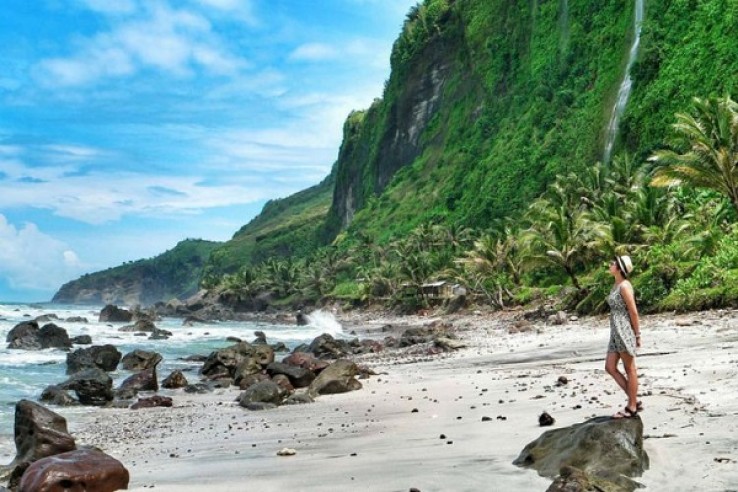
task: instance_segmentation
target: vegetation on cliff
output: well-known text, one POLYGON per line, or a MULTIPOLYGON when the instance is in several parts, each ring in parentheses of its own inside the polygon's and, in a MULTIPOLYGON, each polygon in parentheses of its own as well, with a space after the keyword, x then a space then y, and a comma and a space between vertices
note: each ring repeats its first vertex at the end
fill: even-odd
MULTIPOLYGON (((267 291, 289 305, 339 299, 352 303, 381 302, 413 310, 431 302, 422 286, 437 279, 465 284, 474 300, 500 306, 554 297, 564 306, 588 312, 600 310, 609 282, 604 264, 614 254, 632 254, 638 272, 633 278, 643 309, 695 309, 738 304, 738 259, 736 214, 723 188, 681 175, 683 187, 658 188, 650 185, 655 172, 658 184, 676 184, 675 156, 688 156, 696 141, 673 126, 680 111, 699 121, 699 106, 690 106, 695 95, 718 105, 716 97, 738 93, 738 51, 738 9, 732 0, 672 0, 647 4, 638 57, 631 71, 632 94, 622 119, 613 163, 600 164, 607 125, 633 40, 633 2, 622 0, 563 0, 555 2, 512 2, 508 0, 426 0, 410 10, 391 56, 392 72, 381 98, 365 110, 350 114, 344 126, 344 139, 332 174, 320 185, 267 205, 262 213, 211 256, 203 285, 242 305, 267 291)), ((727 130, 722 141, 727 152, 723 165, 736 169, 737 135, 727 130)))
POLYGON ((104 303, 127 304, 149 304, 162 300, 177 298, 183 299, 197 292, 205 264, 211 253, 220 243, 195 239, 188 239, 180 242, 173 248, 151 259, 143 259, 91 274, 87 274, 62 286, 51 302, 64 303, 97 304, 104 303))

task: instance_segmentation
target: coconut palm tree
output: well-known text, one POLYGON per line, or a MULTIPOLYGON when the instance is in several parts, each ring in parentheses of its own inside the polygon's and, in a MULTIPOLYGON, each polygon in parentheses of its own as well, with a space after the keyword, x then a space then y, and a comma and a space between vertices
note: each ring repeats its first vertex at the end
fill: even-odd
POLYGON ((528 214, 532 224, 530 228, 523 232, 523 239, 528 245, 527 256, 530 264, 546 264, 561 267, 572 281, 575 288, 581 291, 581 286, 576 275, 577 269, 599 250, 608 238, 607 228, 604 224, 591 220, 591 214, 579 206, 571 206, 571 199, 563 196, 564 190, 557 182, 550 187, 551 194, 534 202, 529 209, 528 214))
POLYGON ((738 104, 728 96, 723 98, 693 99, 693 114, 676 114, 677 122, 673 126, 677 141, 676 150, 660 150, 648 159, 657 165, 651 184, 655 186, 672 186, 686 183, 696 187, 715 190, 728 197, 733 207, 738 211, 738 104))

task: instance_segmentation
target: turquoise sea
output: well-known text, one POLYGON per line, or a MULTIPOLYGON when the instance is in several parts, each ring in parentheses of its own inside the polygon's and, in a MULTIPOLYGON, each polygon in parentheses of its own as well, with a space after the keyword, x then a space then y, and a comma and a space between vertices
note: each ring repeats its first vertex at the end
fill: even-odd
MULTIPOLYGON (((114 344, 123 355, 135 349, 155 351, 163 355, 163 360, 158 369, 160 381, 174 369, 192 367, 192 364, 179 359, 191 355, 207 355, 213 350, 231 345, 225 338, 231 336, 252 342, 256 330, 264 331, 269 343, 284 342, 290 349, 323 333, 329 333, 335 336, 342 336, 342 327, 329 312, 316 311, 309 315, 310 324, 306 326, 267 324, 250 322, 215 322, 184 327, 181 318, 165 318, 155 323, 157 327, 173 332, 173 336, 166 340, 149 340, 145 337, 118 331, 125 323, 102 323, 97 320, 102 306, 71 306, 48 304, 0 304, 0 443, 12 442, 15 403, 20 399, 37 400, 45 387, 66 380, 66 351, 54 349, 37 351, 13 350, 8 349, 6 339, 8 332, 18 323, 34 319, 43 315, 56 315, 59 319, 39 322, 40 327, 50 321, 67 330, 70 338, 80 335, 91 335, 93 345, 114 344), (64 320, 73 317, 84 317, 87 322, 68 322, 64 320)), ((119 370, 111 374, 116 386, 131 373, 119 370)), ((84 408, 65 409, 65 414, 89 411, 84 408)), ((0 458, 13 454, 15 450, 0 449, 0 458)), ((185 372, 191 382, 197 382, 196 372, 185 372)), ((73 345, 73 350, 90 345, 73 345)), ((5 464, 2 458, 0 464, 5 464)))

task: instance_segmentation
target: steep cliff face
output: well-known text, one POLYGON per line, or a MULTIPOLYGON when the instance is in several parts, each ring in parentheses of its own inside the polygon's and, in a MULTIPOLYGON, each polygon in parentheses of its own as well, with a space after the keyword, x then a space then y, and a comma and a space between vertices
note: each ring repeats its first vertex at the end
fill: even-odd
POLYGON ((83 276, 62 286, 52 299, 54 303, 85 304, 148 305, 161 300, 169 300, 173 298, 185 299, 195 293, 206 261, 212 251, 219 243, 200 240, 185 240, 176 245, 173 249, 151 259, 137 261, 106 270, 83 276))
POLYGON ((394 72, 388 82, 384 100, 379 99, 366 111, 351 114, 344 127, 344 139, 338 156, 336 172, 336 183, 330 215, 332 233, 345 228, 350 224, 356 211, 363 208, 369 198, 384 191, 397 171, 415 161, 428 143, 423 137, 444 103, 446 97, 453 98, 459 94, 448 95, 445 90, 455 74, 460 70, 465 56, 460 50, 464 47, 448 36, 441 33, 435 36, 398 72, 394 72))

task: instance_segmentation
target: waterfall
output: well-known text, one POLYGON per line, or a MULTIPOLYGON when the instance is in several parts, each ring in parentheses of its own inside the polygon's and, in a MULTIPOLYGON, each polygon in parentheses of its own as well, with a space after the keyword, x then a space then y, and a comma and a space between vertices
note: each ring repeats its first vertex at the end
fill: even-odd
POLYGON ((614 145, 617 135, 620 120, 624 111, 630 95, 632 84, 632 80, 630 76, 630 71, 637 55, 640 42, 641 29, 644 15, 644 0, 635 0, 634 30, 633 41, 630 50, 624 76, 619 88, 616 101, 608 124, 603 159, 603 164, 608 164, 611 158, 614 145))

